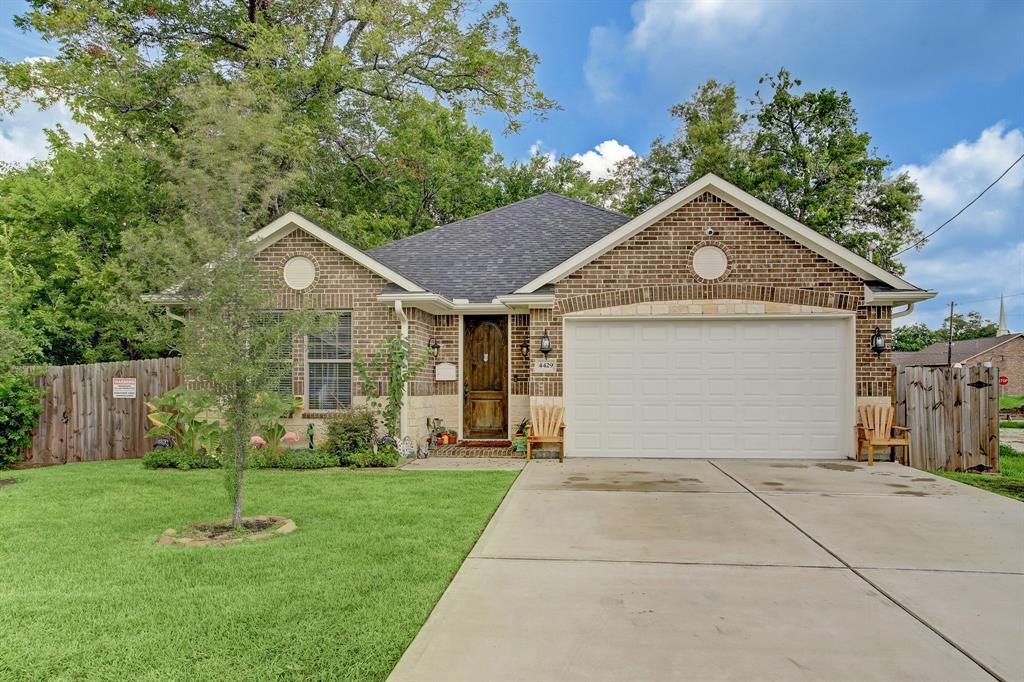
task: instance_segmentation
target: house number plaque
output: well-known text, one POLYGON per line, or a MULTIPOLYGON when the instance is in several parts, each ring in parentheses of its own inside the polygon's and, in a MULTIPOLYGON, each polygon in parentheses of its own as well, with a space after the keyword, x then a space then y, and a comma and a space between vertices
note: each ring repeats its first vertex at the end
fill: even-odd
POLYGON ((545 359, 536 361, 533 369, 534 373, 542 374, 553 373, 556 371, 556 361, 545 359))

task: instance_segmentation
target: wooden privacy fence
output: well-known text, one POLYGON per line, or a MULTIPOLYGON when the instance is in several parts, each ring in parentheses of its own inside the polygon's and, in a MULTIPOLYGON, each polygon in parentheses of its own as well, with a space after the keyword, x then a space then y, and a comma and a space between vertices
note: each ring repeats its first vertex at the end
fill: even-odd
POLYGON ((149 427, 145 403, 180 383, 180 358, 170 358, 80 365, 47 367, 37 378, 37 384, 46 390, 40 421, 32 436, 32 442, 25 455, 25 463, 32 465, 43 465, 140 457, 151 448, 152 441, 144 436, 149 427), (134 397, 121 397, 131 395, 132 379, 136 380, 134 397))
POLYGON ((998 451, 999 447, 998 420, 999 398, 999 368, 977 366, 968 368, 926 367, 901 367, 894 369, 896 424, 910 428, 910 464, 916 468, 953 471, 964 470, 980 465, 990 467, 994 473, 999 471, 998 451))

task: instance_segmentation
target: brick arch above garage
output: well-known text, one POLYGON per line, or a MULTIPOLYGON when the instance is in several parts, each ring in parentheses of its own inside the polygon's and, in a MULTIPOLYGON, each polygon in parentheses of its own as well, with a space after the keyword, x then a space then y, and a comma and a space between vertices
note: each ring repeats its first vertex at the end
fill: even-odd
POLYGON ((584 294, 557 299, 556 310, 561 315, 639 304, 720 300, 745 301, 847 311, 856 311, 861 299, 853 294, 796 288, 737 283, 720 283, 716 284, 657 284, 584 294))

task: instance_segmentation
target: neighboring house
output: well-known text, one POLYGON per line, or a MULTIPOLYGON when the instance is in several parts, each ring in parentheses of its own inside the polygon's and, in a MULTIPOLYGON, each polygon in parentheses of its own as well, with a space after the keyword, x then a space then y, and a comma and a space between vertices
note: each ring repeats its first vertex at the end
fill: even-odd
POLYGON ((363 252, 296 213, 284 215, 256 234, 259 262, 282 310, 303 304, 343 312, 332 338, 295 339, 291 388, 305 399, 304 419, 317 419, 363 399, 351 365, 352 351, 368 356, 385 335, 407 334, 416 354, 437 342, 437 357, 410 383, 402 428, 415 442, 425 438, 427 419, 440 417, 464 439, 505 440, 534 403, 565 405, 567 456, 738 457, 841 457, 851 454, 855 406, 858 401, 889 400, 891 352, 873 353, 870 340, 877 327, 889 343, 893 306, 909 307, 936 294, 909 284, 721 179, 709 174, 637 217, 629 217, 554 194, 545 194, 363 252))
MULTIPOLYGON (((1024 334, 1017 333, 1005 335, 958 341, 952 344, 952 363, 968 367, 988 362, 1000 369, 1000 375, 1008 378, 1007 386, 1001 387, 1001 393, 1008 395, 1024 395, 1024 334)), ((893 353, 894 364, 901 366, 947 366, 948 358, 947 342, 943 341, 934 343, 919 351, 893 353)))

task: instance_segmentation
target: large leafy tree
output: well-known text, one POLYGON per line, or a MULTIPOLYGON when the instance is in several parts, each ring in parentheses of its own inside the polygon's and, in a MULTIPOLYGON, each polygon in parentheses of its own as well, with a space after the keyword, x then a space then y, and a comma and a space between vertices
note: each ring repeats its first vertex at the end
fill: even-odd
POLYGON ((146 253, 135 259, 124 258, 123 235, 127 225, 141 231, 155 229, 164 209, 164 193, 156 166, 130 145, 101 146, 90 141, 74 144, 59 130, 50 135, 51 158, 24 168, 8 168, 0 176, 0 266, 10 273, 4 279, 13 289, 0 303, 11 323, 50 364, 70 364, 150 357, 162 349, 144 339, 139 319, 130 313, 137 283, 146 282, 146 253))
POLYGON ((760 79, 761 89, 747 110, 740 109, 734 85, 723 85, 712 80, 699 87, 691 99, 671 109, 680 126, 671 140, 656 138, 647 157, 624 160, 616 170, 622 189, 616 203, 622 210, 636 215, 708 172, 716 173, 812 228, 891 271, 902 274, 904 267, 896 258, 897 251, 921 237, 912 220, 922 201, 917 185, 905 174, 886 176, 892 162, 876 155, 868 133, 858 129, 858 118, 850 95, 832 89, 798 92, 802 84, 783 69, 776 75, 760 79))
POLYGON ((596 205, 607 205, 616 191, 616 181, 595 179, 583 168, 581 162, 565 156, 554 158, 550 155, 535 153, 525 162, 516 161, 506 164, 500 156, 493 158, 491 173, 491 189, 488 208, 495 208, 548 192, 558 193, 596 205))
POLYGON ((177 136, 185 114, 181 101, 191 85, 208 76, 225 81, 244 81, 256 92, 271 93, 305 118, 321 143, 330 145, 345 155, 358 155, 361 142, 379 121, 380 106, 407 101, 425 91, 475 109, 503 112, 510 128, 515 130, 523 113, 548 111, 553 105, 537 88, 533 78, 537 57, 519 43, 519 29, 503 2, 490 6, 462 0, 128 0, 31 0, 29 10, 15 21, 61 47, 56 59, 0 65, 8 97, 30 97, 47 106, 62 98, 70 104, 77 117, 105 139, 150 140, 177 136))
MULTIPOLYGON (((893 332, 893 345, 895 351, 916 351, 938 341, 948 341, 950 332, 950 317, 947 316, 940 327, 931 330, 925 323, 917 323, 896 328, 893 332)), ((952 337, 954 341, 991 337, 995 336, 997 331, 997 324, 985 319, 978 311, 970 311, 965 315, 958 313, 953 313, 952 337)))

